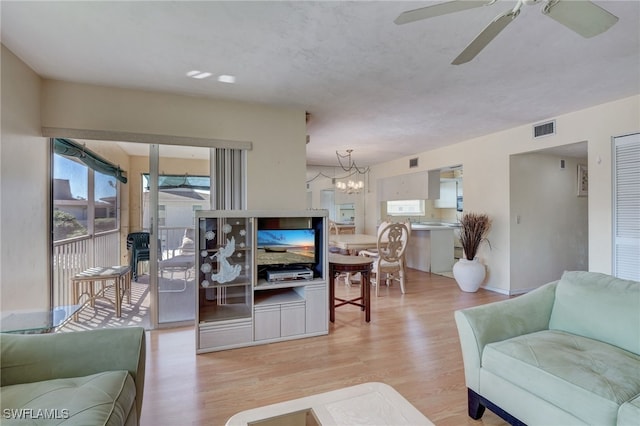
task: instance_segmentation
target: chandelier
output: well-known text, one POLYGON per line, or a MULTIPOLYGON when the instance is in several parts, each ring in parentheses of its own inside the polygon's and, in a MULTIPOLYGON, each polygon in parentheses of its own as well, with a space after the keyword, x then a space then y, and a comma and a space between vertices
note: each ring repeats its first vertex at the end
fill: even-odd
MULTIPOLYGON (((337 150, 336 153, 337 159, 340 166, 345 172, 352 172, 347 177, 357 174, 365 174, 369 171, 369 167, 363 168, 358 167, 356 163, 352 159, 352 155, 353 149, 348 149, 345 154, 340 154, 337 150), (343 164, 343 159, 347 159, 347 165, 343 164)), ((350 180, 346 182, 340 181, 335 183, 336 188, 341 191, 348 194, 358 194, 364 187, 364 182, 361 180, 350 180)))
POLYGON ((364 187, 364 181, 356 181, 350 180, 347 182, 336 182, 336 188, 348 194, 359 193, 364 187))

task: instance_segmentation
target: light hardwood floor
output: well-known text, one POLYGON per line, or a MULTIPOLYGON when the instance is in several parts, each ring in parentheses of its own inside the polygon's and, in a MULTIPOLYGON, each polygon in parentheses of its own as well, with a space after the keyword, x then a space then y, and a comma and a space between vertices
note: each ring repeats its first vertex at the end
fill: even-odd
MULTIPOLYGON (((391 385, 436 425, 506 425, 502 420, 487 410, 481 421, 474 421, 467 416, 466 393, 461 353, 453 313, 457 309, 503 300, 508 297, 481 289, 473 294, 461 292, 453 279, 409 269, 406 294, 402 295, 397 284, 389 288, 382 287, 378 298, 373 298, 371 323, 366 323, 362 312, 355 306, 344 306, 336 309, 336 322, 329 325, 329 335, 285 342, 196 355, 194 327, 149 331, 148 349, 141 425, 224 425, 228 418, 239 411, 366 382, 379 381, 391 385)), ((360 288, 337 284, 336 293, 356 295, 360 288)))

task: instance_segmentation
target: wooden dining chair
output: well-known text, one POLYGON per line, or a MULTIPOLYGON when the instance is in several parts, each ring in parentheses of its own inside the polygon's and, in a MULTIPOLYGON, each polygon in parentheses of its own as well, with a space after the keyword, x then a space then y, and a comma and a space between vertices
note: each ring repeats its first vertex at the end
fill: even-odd
POLYGON ((407 225, 400 223, 391 223, 378 232, 377 252, 365 251, 359 253, 363 256, 376 257, 372 269, 372 284, 376 286, 376 296, 379 296, 379 289, 383 279, 383 273, 386 285, 389 286, 392 281, 397 279, 400 282, 401 292, 405 294, 405 281, 404 256, 409 238, 409 231, 407 225))

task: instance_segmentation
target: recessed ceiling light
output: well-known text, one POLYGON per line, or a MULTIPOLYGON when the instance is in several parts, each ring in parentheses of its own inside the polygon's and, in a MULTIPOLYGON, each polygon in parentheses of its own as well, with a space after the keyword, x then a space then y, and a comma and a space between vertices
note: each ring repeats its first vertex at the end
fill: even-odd
POLYGON ((196 79, 203 79, 211 76, 213 74, 209 72, 204 72, 196 70, 191 70, 193 71, 189 71, 186 75, 189 77, 196 79))
POLYGON ((219 82, 228 83, 235 83, 236 79, 236 77, 232 75, 221 75, 217 78, 219 82))

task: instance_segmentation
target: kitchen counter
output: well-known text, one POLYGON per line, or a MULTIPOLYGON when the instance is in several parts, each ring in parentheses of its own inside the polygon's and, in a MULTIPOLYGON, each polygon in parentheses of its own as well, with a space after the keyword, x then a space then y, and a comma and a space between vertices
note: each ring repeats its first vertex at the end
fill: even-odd
POLYGON ((432 223, 412 223, 411 226, 412 231, 407 248, 406 255, 407 267, 434 273, 451 271, 454 263, 454 231, 455 225, 447 225, 432 223))

